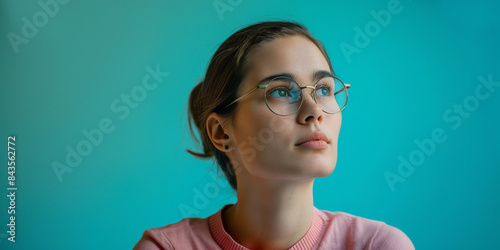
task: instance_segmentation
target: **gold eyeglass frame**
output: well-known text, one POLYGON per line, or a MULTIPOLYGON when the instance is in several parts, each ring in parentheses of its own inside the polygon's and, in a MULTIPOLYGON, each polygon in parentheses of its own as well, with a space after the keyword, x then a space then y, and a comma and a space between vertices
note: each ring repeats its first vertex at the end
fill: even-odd
MULTIPOLYGON (((302 87, 299 83, 289 77, 279 76, 270 80, 266 84, 262 84, 255 87, 243 95, 224 107, 226 108, 230 106, 259 89, 265 89, 270 84, 268 83, 277 79, 281 79, 281 78, 289 80, 295 83, 299 86, 302 96, 304 96, 302 90, 306 88, 314 89, 311 94, 315 103, 319 105, 316 99, 315 92, 318 83, 325 78, 330 77, 335 79, 333 80, 338 80, 344 87, 338 91, 333 94, 336 95, 340 92, 346 90, 346 100, 343 106, 339 111, 332 113, 326 111, 322 109, 322 111, 328 114, 335 114, 340 112, 346 107, 348 98, 348 93, 347 89, 351 88, 351 84, 344 83, 338 78, 331 76, 326 76, 321 78, 312 86, 306 86, 302 87)), ((303 97, 301 98, 301 102, 297 109, 292 113, 285 115, 279 114, 272 110, 269 106, 267 101, 267 97, 265 96, 266 105, 271 112, 277 115, 282 116, 286 116, 291 115, 297 112, 301 107, 303 103, 303 97)))

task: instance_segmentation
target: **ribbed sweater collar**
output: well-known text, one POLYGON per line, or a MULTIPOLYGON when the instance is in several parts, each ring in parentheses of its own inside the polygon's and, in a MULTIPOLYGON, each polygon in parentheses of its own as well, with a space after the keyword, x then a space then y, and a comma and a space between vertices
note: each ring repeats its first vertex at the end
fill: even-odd
MULTIPOLYGON (((208 220, 210 231, 212 236, 217 243, 222 249, 227 250, 246 250, 249 249, 237 243, 225 230, 223 226, 222 217, 222 211, 226 208, 231 206, 234 204, 227 204, 216 213, 210 216, 208 220)), ((306 234, 295 244, 288 250, 312 249, 316 244, 321 234, 324 222, 323 218, 320 215, 321 211, 314 207, 313 212, 313 216, 312 223, 306 234)))

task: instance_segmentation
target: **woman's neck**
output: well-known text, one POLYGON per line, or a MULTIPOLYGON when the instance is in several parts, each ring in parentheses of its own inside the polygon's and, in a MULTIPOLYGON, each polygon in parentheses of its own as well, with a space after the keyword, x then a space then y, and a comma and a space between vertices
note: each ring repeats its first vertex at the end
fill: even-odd
POLYGON ((290 181, 277 183, 275 180, 273 183, 266 182, 254 183, 238 183, 238 201, 235 205, 228 208, 223 212, 222 217, 225 229, 234 240, 245 247, 253 249, 288 249, 301 239, 307 232, 312 222, 314 205, 313 204, 313 179, 307 181, 297 182, 290 181))

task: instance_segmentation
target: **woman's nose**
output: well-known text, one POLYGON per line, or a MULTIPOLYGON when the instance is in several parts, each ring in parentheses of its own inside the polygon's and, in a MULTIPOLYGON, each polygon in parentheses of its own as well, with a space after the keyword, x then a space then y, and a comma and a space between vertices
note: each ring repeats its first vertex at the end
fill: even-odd
POLYGON ((323 111, 319 104, 315 100, 313 96, 314 86, 307 86, 302 89, 303 99, 302 104, 298 112, 298 122, 302 124, 315 121, 322 122, 323 118, 323 111))

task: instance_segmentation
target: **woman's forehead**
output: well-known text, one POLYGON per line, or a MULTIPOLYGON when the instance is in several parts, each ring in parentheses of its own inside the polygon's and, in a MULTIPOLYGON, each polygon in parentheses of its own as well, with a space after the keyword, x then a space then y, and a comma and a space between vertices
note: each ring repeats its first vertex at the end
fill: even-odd
POLYGON ((248 86, 241 86, 241 89, 250 89, 256 86, 259 81, 271 75, 281 73, 288 73, 296 76, 298 81, 306 81, 319 70, 331 71, 329 65, 325 57, 316 45, 307 38, 299 35, 294 36, 290 36, 277 38, 272 41, 261 44, 253 50, 249 59, 248 71, 243 84, 248 86))
POLYGON ((249 63, 249 73, 260 74, 264 74, 276 73, 276 71, 293 71, 292 73, 299 74, 301 70, 308 72, 308 69, 323 67, 330 68, 324 56, 317 46, 311 41, 309 39, 302 36, 296 35, 297 36, 292 36, 277 38, 258 47, 252 52, 249 63))

